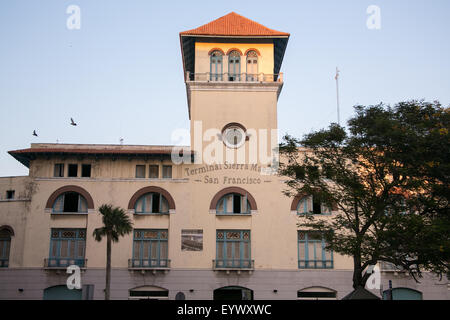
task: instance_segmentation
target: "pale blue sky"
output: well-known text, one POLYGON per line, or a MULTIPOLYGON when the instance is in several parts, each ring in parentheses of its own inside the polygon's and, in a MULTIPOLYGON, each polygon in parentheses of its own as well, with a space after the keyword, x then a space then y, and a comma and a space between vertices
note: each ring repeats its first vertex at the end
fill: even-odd
POLYGON ((336 119, 335 66, 340 68, 341 120, 352 116, 354 104, 394 103, 409 99, 439 100, 444 106, 450 103, 450 1, 446 0, 390 0, 240 1, 223 1, 51 0, 41 1, 5 0, 0 2, 0 176, 27 175, 28 169, 7 154, 8 150, 27 148, 33 142, 92 143, 118 144, 122 136, 125 144, 171 144, 171 132, 178 128, 189 128, 187 108, 178 33, 201 25, 233 11, 274 29, 291 33, 282 69, 285 83, 278 105, 278 121, 280 132, 298 136, 327 126, 336 119), (73 3, 81 8, 81 30, 66 29, 66 8, 73 3), (378 5, 381 10, 381 30, 369 30, 366 26, 367 15, 366 10, 369 5, 378 5), (71 116, 80 124, 76 128, 68 125, 71 116), (39 137, 32 137, 33 130, 38 131, 39 137))

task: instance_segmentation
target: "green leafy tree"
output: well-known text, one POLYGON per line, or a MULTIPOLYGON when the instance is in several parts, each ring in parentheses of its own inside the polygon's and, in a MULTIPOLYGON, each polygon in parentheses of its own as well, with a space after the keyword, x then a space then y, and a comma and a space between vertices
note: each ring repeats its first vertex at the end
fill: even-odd
POLYGON ((102 218, 103 226, 94 230, 93 235, 96 241, 101 241, 106 236, 107 250, 106 276, 105 293, 105 300, 109 300, 110 298, 111 269, 111 256, 112 242, 118 242, 120 237, 130 233, 132 230, 132 223, 126 214, 124 209, 107 204, 104 204, 98 208, 102 218))
POLYGON ((329 128, 308 134, 301 139, 286 135, 280 147, 281 162, 279 173, 288 177, 286 195, 310 194, 325 205, 339 209, 330 219, 322 219, 309 214, 300 217, 299 225, 321 231, 327 242, 327 249, 353 257, 353 287, 365 286, 370 274, 363 272, 367 267, 383 260, 404 268, 417 280, 423 270, 429 270, 441 275, 449 271, 450 251, 449 186, 450 142, 449 138, 450 118, 449 108, 444 108, 437 102, 409 101, 400 103, 392 107, 381 104, 373 106, 355 106, 356 115, 348 121, 348 131, 336 124, 331 124, 329 128))

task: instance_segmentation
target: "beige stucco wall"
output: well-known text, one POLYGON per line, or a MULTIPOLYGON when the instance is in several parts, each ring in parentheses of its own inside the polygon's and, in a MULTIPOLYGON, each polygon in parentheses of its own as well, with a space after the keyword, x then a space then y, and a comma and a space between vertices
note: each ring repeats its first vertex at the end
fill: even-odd
MULTIPOLYGON (((134 223, 134 228, 169 229, 169 257, 172 261, 172 269, 211 269, 213 260, 216 255, 216 229, 251 229, 251 256, 255 261, 255 268, 270 270, 297 270, 297 241, 298 217, 290 212, 291 200, 281 193, 285 186, 280 176, 263 176, 251 169, 234 169, 223 166, 218 170, 196 174, 194 169, 202 166, 186 165, 176 166, 177 177, 173 179, 134 179, 135 163, 149 164, 153 161, 131 161, 120 159, 113 162, 106 160, 98 160, 98 168, 105 167, 109 174, 90 178, 52 178, 53 161, 43 160, 32 161, 32 168, 36 162, 43 174, 34 176, 35 191, 26 206, 22 202, 12 203, 0 202, 0 208, 2 223, 11 225, 17 233, 11 249, 13 255, 11 266, 22 267, 42 267, 44 260, 49 254, 50 228, 87 228, 87 247, 86 256, 89 268, 105 268, 106 242, 96 243, 91 235, 95 228, 101 226, 101 216, 96 210, 103 202, 126 208, 130 199, 135 192, 146 186, 158 186, 168 191, 175 200, 176 211, 167 216, 138 216, 128 213, 134 223), (94 200, 95 210, 91 210, 87 215, 52 215, 50 210, 45 209, 46 202, 54 191, 65 185, 77 185, 88 191, 94 200), (236 185, 247 190, 255 199, 259 209, 250 216, 217 216, 209 210, 211 201, 215 194, 224 188, 236 185), (181 229, 203 229, 203 251, 197 252, 181 251, 181 229), (249 185, 239 185, 224 183, 225 179, 250 177, 260 182, 249 185), (120 178, 111 179, 118 171, 131 173, 120 178)), ((132 253, 132 233, 113 246, 113 266, 126 268, 132 253)), ((334 269, 351 269, 351 259, 334 254, 334 269)), ((24 187, 31 180, 27 179, 18 179, 16 188, 24 187)), ((6 178, 0 178, 0 186, 6 185, 6 178)))
MULTIPOLYGON (((277 99, 278 85, 247 85, 240 87, 240 84, 226 84, 222 87, 216 84, 208 85, 199 84, 190 86, 191 96, 191 146, 197 150, 205 150, 206 146, 216 140, 216 136, 208 138, 207 131, 216 130, 221 133, 225 125, 236 122, 245 127, 251 135, 249 139, 256 139, 257 144, 260 139, 265 139, 267 147, 266 154, 270 154, 270 146, 272 131, 277 129, 277 99), (204 148, 197 148, 199 136, 198 131, 204 148), (260 130, 267 131, 266 136, 260 135, 260 130), (201 126, 197 126, 200 122, 201 126)), ((248 140, 245 144, 244 149, 250 150, 250 144, 252 140, 248 140)), ((277 143, 277 131, 273 140, 277 143)), ((222 152, 226 152, 225 145, 222 152)))
POLYGON ((0 178, 0 226, 8 226, 13 229, 14 234, 11 238, 9 266, 12 267, 19 267, 24 265, 24 246, 27 241, 25 229, 29 219, 31 210, 30 200, 33 193, 36 192, 36 186, 30 178, 26 176, 27 177, 8 177, 0 178), (6 200, 6 190, 15 190, 15 195, 13 200, 6 200))

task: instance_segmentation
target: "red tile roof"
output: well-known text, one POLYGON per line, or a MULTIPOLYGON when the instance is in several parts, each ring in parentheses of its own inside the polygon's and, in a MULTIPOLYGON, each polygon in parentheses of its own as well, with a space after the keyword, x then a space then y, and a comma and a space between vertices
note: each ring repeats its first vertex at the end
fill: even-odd
POLYGON ((228 14, 204 25, 191 30, 180 32, 180 35, 200 35, 223 36, 283 36, 287 37, 291 34, 268 28, 256 22, 242 16, 234 12, 228 14))
MULTIPOLYGON (((34 147, 25 149, 8 151, 8 153, 21 163, 28 167, 29 167, 30 161, 39 155, 59 155, 74 156, 78 155, 112 157, 150 157, 155 156, 160 157, 171 158, 172 146, 150 146, 147 148, 141 148, 133 146, 107 147, 103 146, 93 147, 70 147, 66 146, 64 147, 34 147)), ((192 156, 194 152, 190 150, 188 154, 192 156)), ((183 154, 182 150, 179 154, 183 154)))
POLYGON ((10 154, 21 154, 44 153, 56 153, 79 154, 171 154, 171 150, 163 149, 152 149, 148 150, 136 149, 108 149, 100 148, 96 149, 88 148, 85 149, 81 148, 75 148, 71 149, 67 148, 29 148, 25 149, 9 151, 10 154))

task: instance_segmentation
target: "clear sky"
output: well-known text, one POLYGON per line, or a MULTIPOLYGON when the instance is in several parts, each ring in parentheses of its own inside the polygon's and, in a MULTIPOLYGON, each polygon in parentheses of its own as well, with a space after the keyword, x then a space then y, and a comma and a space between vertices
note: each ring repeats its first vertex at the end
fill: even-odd
POLYGON ((0 8, 0 176, 27 175, 29 170, 6 153, 10 150, 26 148, 33 142, 88 143, 118 144, 121 137, 125 144, 173 144, 170 133, 179 128, 189 129, 187 106, 178 33, 204 24, 233 11, 271 28, 291 33, 282 68, 285 84, 278 103, 278 124, 281 132, 298 136, 327 126, 336 120, 336 92, 334 76, 336 65, 340 70, 341 117, 343 121, 351 116, 355 104, 371 105, 383 102, 392 104, 410 99, 438 100, 447 107, 450 102, 450 0, 391 0, 227 1, 216 1, 60 0, 2 0, 0 8), (81 29, 69 30, 66 25, 68 5, 78 5, 81 10, 81 29), (369 16, 366 12, 369 5, 377 5, 381 11, 381 30, 369 30, 365 24, 369 16), (72 116, 79 125, 75 127, 68 125, 72 116), (31 136, 34 129, 40 137, 31 136))

